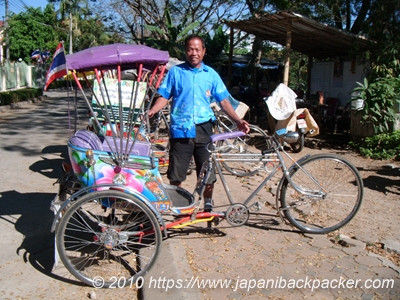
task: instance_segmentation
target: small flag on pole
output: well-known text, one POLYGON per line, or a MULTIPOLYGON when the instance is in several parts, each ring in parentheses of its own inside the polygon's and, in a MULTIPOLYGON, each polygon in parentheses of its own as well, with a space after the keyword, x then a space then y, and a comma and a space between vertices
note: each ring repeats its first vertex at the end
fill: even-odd
POLYGON ((42 57, 43 61, 47 60, 50 56, 50 51, 46 50, 42 52, 42 57))
POLYGON ((31 57, 31 59, 36 59, 40 58, 41 54, 39 50, 40 49, 36 49, 36 50, 32 52, 31 57))
POLYGON ((64 43, 60 42, 56 49, 55 53, 54 53, 52 62, 46 76, 46 81, 44 89, 46 91, 48 87, 55 79, 60 78, 66 75, 67 75, 67 71, 66 60, 63 44, 64 43))

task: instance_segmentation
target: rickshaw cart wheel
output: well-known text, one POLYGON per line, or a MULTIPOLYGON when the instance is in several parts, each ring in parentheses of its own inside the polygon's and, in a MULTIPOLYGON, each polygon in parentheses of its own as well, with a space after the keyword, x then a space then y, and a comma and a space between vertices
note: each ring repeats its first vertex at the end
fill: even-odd
POLYGON ((162 235, 159 223, 155 215, 146 204, 131 194, 115 190, 104 190, 90 193, 83 196, 71 205, 62 218, 57 228, 56 237, 57 248, 61 259, 67 269, 78 279, 90 286, 105 288, 131 286, 153 266, 161 250, 162 235))

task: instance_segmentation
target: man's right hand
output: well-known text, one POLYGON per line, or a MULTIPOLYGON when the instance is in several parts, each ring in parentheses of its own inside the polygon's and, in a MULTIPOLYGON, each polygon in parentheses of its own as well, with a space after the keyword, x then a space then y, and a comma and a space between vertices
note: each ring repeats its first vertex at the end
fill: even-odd
POLYGON ((246 121, 242 119, 241 119, 237 121, 236 124, 239 130, 243 131, 244 133, 248 133, 250 130, 249 123, 246 121))
POLYGON ((149 109, 147 112, 148 117, 151 118, 155 115, 156 112, 152 109, 149 109))
POLYGON ((148 117, 150 118, 152 117, 159 111, 168 104, 168 100, 162 97, 159 97, 154 104, 147 112, 148 117))

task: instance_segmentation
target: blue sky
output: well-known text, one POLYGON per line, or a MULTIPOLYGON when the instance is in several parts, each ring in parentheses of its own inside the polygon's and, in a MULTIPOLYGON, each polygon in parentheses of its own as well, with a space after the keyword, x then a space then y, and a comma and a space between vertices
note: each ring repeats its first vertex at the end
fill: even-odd
MULTIPOLYGON (((12 12, 16 13, 20 13, 24 11, 24 3, 26 6, 39 7, 43 8, 48 4, 47 0, 8 0, 9 2, 9 10, 12 12)), ((5 0, 4 0, 0 2, 0 18, 4 17, 5 15, 5 0)))

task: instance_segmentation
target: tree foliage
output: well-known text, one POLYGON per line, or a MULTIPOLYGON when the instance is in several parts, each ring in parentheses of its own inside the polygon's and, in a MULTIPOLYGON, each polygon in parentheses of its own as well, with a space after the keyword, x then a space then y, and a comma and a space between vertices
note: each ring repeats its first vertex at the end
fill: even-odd
MULTIPOLYGON (((90 8, 88 0, 49 0, 50 3, 54 3, 58 8, 56 11, 58 21, 60 25, 68 34, 65 39, 66 49, 70 49, 74 52, 91 47, 121 40, 117 35, 107 35, 105 26, 98 14, 94 14, 92 9, 90 8), (72 45, 70 45, 71 39, 72 34, 72 45)), ((97 0, 91 0, 94 2, 97 0)))
POLYGON ((15 61, 20 58, 24 60, 25 62, 30 63, 31 59, 30 58, 32 52, 37 49, 45 50, 48 49, 55 49, 58 43, 58 34, 56 26, 51 26, 48 24, 55 24, 56 22, 54 9, 51 5, 47 5, 43 11, 39 8, 27 8, 26 12, 24 12, 17 14, 11 14, 8 22, 9 26, 9 44, 10 60, 15 61))
POLYGON ((367 19, 361 26, 362 31, 368 34, 370 41, 370 46, 368 51, 359 54, 363 62, 368 66, 366 77, 363 83, 358 83, 358 87, 353 90, 365 103, 365 109, 361 112, 363 121, 372 123, 375 133, 381 133, 390 132, 392 123, 396 120, 395 108, 400 102, 400 39, 398 35, 400 28, 400 1, 377 0, 371 2, 371 12, 367 19))
POLYGON ((126 39, 139 43, 144 43, 146 38, 155 40, 168 39, 173 37, 165 33, 170 33, 169 27, 171 23, 177 29, 182 23, 189 24, 197 22, 200 24, 196 27, 196 33, 205 35, 217 28, 221 23, 223 19, 238 19, 242 16, 245 5, 243 1, 221 0, 207 0, 185 1, 178 0, 168 1, 144 0, 137 1, 129 0, 125 0, 117 2, 109 0, 105 0, 95 8, 103 15, 105 20, 110 24, 110 28, 113 28, 122 34, 126 39), (159 31, 149 29, 154 27, 160 29, 159 31), (167 10, 169 13, 169 18, 167 15, 167 10))
POLYGON ((87 1, 69 1, 49 0, 53 4, 48 4, 44 9, 28 7, 25 12, 17 14, 11 14, 9 21, 9 34, 10 60, 15 61, 21 58, 27 63, 31 62, 30 56, 33 51, 37 49, 42 51, 47 50, 52 54, 60 41, 64 41, 66 52, 68 53, 70 37, 70 17, 72 16, 73 27, 72 32, 73 52, 79 51, 94 46, 120 42, 124 42, 124 40, 118 33, 108 31, 100 15, 92 13, 87 5, 87 1), (57 10, 55 5, 63 5, 57 10), (64 5, 65 3, 75 6, 64 5), (71 14, 67 13, 70 9, 71 14))
POLYGON ((222 26, 219 26, 214 32, 214 33, 213 37, 209 32, 204 38, 206 46, 206 55, 204 58, 205 62, 211 65, 215 65, 224 49, 226 49, 229 45, 229 40, 228 36, 224 33, 222 26))
POLYGON ((184 40, 187 34, 195 29, 199 26, 199 22, 196 21, 188 24, 188 20, 186 18, 179 24, 175 26, 172 21, 170 14, 168 10, 165 11, 166 19, 166 31, 155 26, 149 25, 144 25, 144 28, 150 31, 163 36, 163 39, 159 39, 152 37, 144 38, 144 42, 148 45, 159 49, 168 51, 171 56, 179 59, 184 60, 185 56, 184 49, 184 40))

